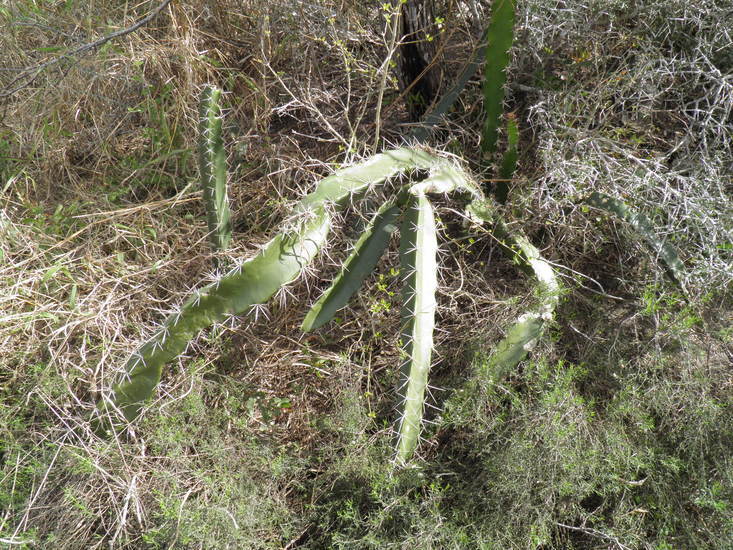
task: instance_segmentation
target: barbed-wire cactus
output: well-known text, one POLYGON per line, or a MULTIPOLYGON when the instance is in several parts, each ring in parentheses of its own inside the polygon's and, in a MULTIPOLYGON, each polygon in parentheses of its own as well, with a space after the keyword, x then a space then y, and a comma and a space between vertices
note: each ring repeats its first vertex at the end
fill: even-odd
MULTIPOLYGON (((214 253, 226 251, 232 236, 231 217, 227 193, 227 168, 226 153, 223 145, 222 130, 222 116, 220 103, 221 89, 207 85, 201 93, 199 112, 199 164, 200 182, 207 214, 207 219, 210 242, 214 253)), ((219 262, 215 260, 215 267, 219 262)))
MULTIPOLYGON (((487 226, 488 231, 522 270, 537 279, 540 297, 538 306, 519 317, 476 376, 495 383, 524 359, 553 319, 561 290, 554 270, 523 233, 501 221, 499 204, 490 199, 460 166, 440 156, 415 147, 386 151, 322 179, 313 192, 301 199, 294 209, 297 219, 293 229, 275 236, 258 254, 194 293, 128 361, 123 378, 99 403, 95 419, 99 432, 118 426, 116 411, 128 421, 134 420, 161 380, 163 366, 180 354, 200 330, 266 302, 282 287, 297 279, 327 242, 334 214, 350 204, 350 198, 380 185, 390 192, 362 233, 332 284, 312 306, 300 327, 307 332, 328 323, 339 309, 344 307, 374 269, 398 227, 400 232, 400 272, 402 280, 402 376, 398 390, 402 403, 397 424, 396 462, 407 463, 418 447, 426 399, 435 325, 438 238, 431 195, 457 194, 463 199, 465 219, 487 226), (398 180, 402 185, 385 186, 398 180), (416 176, 427 172, 421 181, 416 176)), ((201 103, 200 169, 213 249, 224 251, 231 237, 230 217, 226 200, 226 160, 221 137, 220 92, 214 88, 205 88, 201 103)), ((484 107, 486 115, 482 147, 484 163, 495 152, 502 107, 505 72, 513 34, 514 0, 499 0, 487 32, 484 107)), ((683 281, 683 266, 672 246, 656 236, 648 219, 617 199, 595 192, 582 200, 630 223, 654 251, 676 282, 683 281)), ((517 164, 519 132, 515 118, 508 116, 507 147, 499 172, 499 185, 492 189, 499 203, 505 203, 517 164)), ((413 137, 426 138, 425 128, 437 123, 466 83, 465 75, 460 75, 455 86, 426 118, 426 126, 413 137)))

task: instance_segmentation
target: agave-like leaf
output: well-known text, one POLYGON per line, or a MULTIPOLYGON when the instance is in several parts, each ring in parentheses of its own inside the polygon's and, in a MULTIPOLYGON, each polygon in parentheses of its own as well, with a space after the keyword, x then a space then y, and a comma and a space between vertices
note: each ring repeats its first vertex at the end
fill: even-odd
POLYGON ((129 422, 136 418, 145 401, 149 399, 160 380, 163 366, 184 351, 190 340, 202 329, 224 319, 229 315, 247 312, 251 306, 265 302, 282 286, 295 280, 301 272, 313 259, 325 241, 330 227, 330 216, 322 207, 300 230, 291 234, 280 234, 272 240, 255 256, 220 279, 197 292, 181 307, 180 311, 170 316, 159 331, 136 352, 127 363, 125 379, 114 387, 110 403, 100 401, 99 408, 103 410, 110 404, 121 411, 129 422))
POLYGON ((673 246, 663 239, 657 236, 650 221, 643 213, 634 211, 623 202, 600 192, 593 192, 585 201, 590 205, 611 213, 630 224, 652 250, 656 257, 663 265, 671 279, 683 288, 684 274, 684 265, 679 258, 677 253, 673 246))
POLYGON ((508 148, 504 155, 499 174, 499 180, 495 188, 495 195, 498 202, 505 205, 508 196, 509 184, 516 170, 518 155, 518 145, 519 137, 518 126, 515 117, 510 115, 508 120, 507 127, 508 148))
POLYGON ((397 450, 397 459, 403 462, 409 460, 417 446, 423 415, 426 388, 431 361, 437 282, 437 242, 435 221, 431 205, 424 193, 420 192, 411 199, 401 229, 400 258, 403 281, 402 340, 406 361, 403 367, 404 408, 399 424, 397 450))
POLYGON ((200 102, 199 141, 199 169, 204 202, 206 207, 209 236, 214 252, 227 250, 232 235, 231 218, 227 195, 227 171, 226 156, 223 144, 222 133, 222 120, 220 103, 221 89, 207 85, 202 92, 200 102))
POLYGON ((495 151, 500 119, 503 110, 504 88, 506 80, 506 68, 510 59, 509 52, 512 45, 515 13, 514 0, 496 0, 492 6, 492 13, 487 34, 488 42, 486 50, 486 60, 483 85, 484 105, 486 116, 482 137, 482 150, 485 156, 495 151))
POLYGON ((325 202, 331 202, 339 204, 352 195, 360 192, 372 185, 378 184, 399 173, 417 169, 427 170, 442 161, 426 152, 418 149, 400 148, 375 155, 365 162, 339 170, 320 181, 314 192, 302 199, 296 208, 297 211, 303 212, 313 208, 318 208, 325 202))
POLYGON ((393 199, 385 203, 372 218, 365 230, 356 243, 352 252, 344 263, 339 273, 330 286, 311 308, 304 320, 301 329, 306 332, 316 329, 331 320, 336 312, 347 304, 353 294, 359 289, 366 278, 373 270, 388 244, 392 233, 397 229, 394 224, 402 209, 406 196, 399 195, 393 199))
POLYGON ((521 315, 507 333, 487 362, 480 369, 480 374, 496 382, 524 359, 542 335, 548 322, 552 320, 559 297, 559 284, 554 271, 548 262, 542 258, 537 248, 532 245, 526 237, 517 231, 510 230, 497 216, 490 204, 486 201, 473 201, 468 208, 469 216, 480 222, 493 223, 492 232, 507 253, 526 271, 533 273, 540 285, 540 306, 535 310, 521 315))

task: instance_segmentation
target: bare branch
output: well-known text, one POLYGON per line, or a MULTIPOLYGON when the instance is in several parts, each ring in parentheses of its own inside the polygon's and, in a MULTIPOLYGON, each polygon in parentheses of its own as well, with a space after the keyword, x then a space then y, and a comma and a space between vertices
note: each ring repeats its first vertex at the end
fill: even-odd
POLYGON ((620 550, 630 550, 629 547, 621 543, 617 538, 592 528, 584 527, 578 527, 564 524, 559 522, 555 524, 563 528, 574 531, 583 533, 589 536, 606 540, 614 544, 614 546, 620 550))
POLYGON ((171 0, 165 0, 146 16, 131 26, 112 33, 92 42, 83 45, 40 64, 25 69, 17 77, 12 80, 4 90, 0 92, 0 98, 7 98, 33 83, 33 82, 44 70, 57 64, 63 60, 82 55, 101 46, 114 39, 122 37, 134 32, 148 23, 153 19, 166 7, 170 4, 171 0))

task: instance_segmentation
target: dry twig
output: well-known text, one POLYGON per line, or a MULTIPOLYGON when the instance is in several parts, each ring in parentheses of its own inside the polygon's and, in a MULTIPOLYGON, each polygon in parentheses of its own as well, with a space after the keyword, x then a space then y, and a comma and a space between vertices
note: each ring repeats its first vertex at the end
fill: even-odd
POLYGON ((11 96, 32 84, 39 75, 46 69, 58 64, 63 60, 82 55, 98 48, 112 40, 132 33, 144 26, 157 16, 162 10, 170 4, 171 0, 164 0, 161 4, 154 9, 146 16, 131 26, 112 33, 92 42, 87 43, 59 56, 39 64, 23 69, 21 73, 12 80, 3 91, 0 91, 0 98, 6 98, 11 96))

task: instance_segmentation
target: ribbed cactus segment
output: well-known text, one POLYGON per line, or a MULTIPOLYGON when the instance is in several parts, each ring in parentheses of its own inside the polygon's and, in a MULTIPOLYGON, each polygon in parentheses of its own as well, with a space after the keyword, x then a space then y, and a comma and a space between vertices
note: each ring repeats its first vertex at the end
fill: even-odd
POLYGON ((398 428, 397 459, 402 462, 409 460, 417 447, 423 416, 425 397, 433 343, 434 318, 436 307, 437 273, 437 242, 435 221, 432 206, 424 193, 418 192, 417 196, 410 199, 401 229, 400 255, 401 263, 400 271, 403 278, 402 341, 406 361, 403 366, 403 377, 404 405, 398 428))
POLYGON ((547 323, 552 320, 559 298, 560 289, 555 272, 547 261, 542 258, 538 251, 525 236, 518 232, 510 230, 496 215, 490 203, 486 201, 475 201, 467 208, 469 216, 480 222, 487 222, 493 224, 491 231, 502 245, 504 249, 525 271, 534 274, 540 286, 540 304, 536 310, 521 315, 507 333, 487 362, 481 367, 479 375, 496 382, 523 360, 542 335, 547 323))
POLYGON ((657 236, 653 226, 647 217, 642 213, 633 210, 623 202, 600 192, 594 192, 585 200, 589 205, 606 211, 617 216, 624 221, 630 224, 646 243, 652 251, 657 259, 661 262, 671 279, 683 288, 685 268, 673 246, 663 239, 657 236))
POLYGON ((480 366, 480 374, 486 379, 495 382, 499 382, 515 367, 526 358, 528 354, 538 341, 544 331, 546 320, 536 312, 529 312, 519 316, 517 320, 508 330, 505 337, 501 340, 487 362, 480 366))
POLYGON ((315 190, 301 201, 296 208, 300 211, 305 211, 321 205, 325 202, 340 204, 353 194, 361 192, 369 187, 383 182, 392 176, 417 169, 427 170, 442 161, 426 152, 418 149, 401 148, 375 155, 365 162, 339 170, 320 181, 315 190))
POLYGON ((489 359, 484 373, 496 381, 501 380, 506 374, 523 360, 539 340, 543 333, 548 322, 552 321, 558 301, 559 287, 554 271, 551 267, 539 254, 538 250, 522 235, 515 235, 510 246, 517 250, 516 257, 527 264, 534 273, 540 285, 540 306, 535 310, 521 315, 510 329, 489 359))
MULTIPOLYGON (((126 375, 124 381, 114 387, 114 394, 111 400, 113 407, 121 410, 127 420, 136 418, 145 401, 149 399, 160 380, 163 366, 184 351, 189 341, 202 329, 231 315, 245 313, 252 305, 264 303, 280 288, 296 279, 304 268, 311 262, 325 241, 332 221, 323 207, 299 231, 289 234, 280 234, 268 243, 258 254, 230 272, 222 278, 198 291, 174 314, 165 321, 162 328, 131 357, 126 366, 126 375)), ((103 401, 99 405, 103 411, 108 404, 103 401)))
POLYGON ((492 7, 492 12, 487 35, 486 61, 484 71, 483 93, 484 97, 484 109, 486 116, 482 137, 482 150, 485 156, 495 152, 498 133, 498 128, 503 110, 504 88, 506 80, 506 68, 510 59, 509 52, 512 45, 515 13, 514 6, 514 0, 494 0, 492 7))
POLYGON ((318 328, 331 320, 337 311, 346 305, 352 296, 361 286, 363 282, 374 269, 388 244, 392 234, 396 229, 395 223, 400 213, 406 196, 402 195, 387 202, 381 207, 370 221, 364 232, 357 241, 352 252, 344 263, 339 273, 331 285, 315 303, 306 316, 301 327, 303 331, 307 332, 318 328))
POLYGON ((215 253, 227 249, 232 236, 231 217, 227 195, 227 172, 226 155, 223 144, 222 133, 222 120, 220 102, 221 90, 215 87, 207 86, 202 92, 200 102, 199 141, 199 169, 204 202, 206 208, 210 242, 215 253))
POLYGON ((462 192, 467 193, 475 198, 482 198, 483 194, 480 189, 463 170, 453 164, 444 162, 436 163, 431 167, 429 177, 410 186, 410 192, 416 195, 422 193, 426 194, 435 193, 446 194, 454 192, 462 192))

